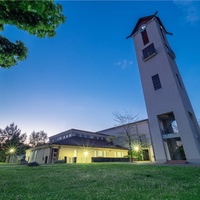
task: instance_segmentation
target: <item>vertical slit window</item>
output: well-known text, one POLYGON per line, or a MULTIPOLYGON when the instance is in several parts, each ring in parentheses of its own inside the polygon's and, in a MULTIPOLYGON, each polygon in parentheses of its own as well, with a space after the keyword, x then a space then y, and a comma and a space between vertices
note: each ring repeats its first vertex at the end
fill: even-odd
POLYGON ((153 84, 155 90, 157 90, 161 88, 162 88, 159 76, 157 73, 156 75, 152 76, 152 80, 153 84))
POLYGON ((149 41, 149 40, 146 29, 141 32, 141 33, 143 41, 143 44, 146 45, 149 41))
POLYGON ((183 89, 183 86, 182 85, 179 77, 177 73, 176 75, 177 79, 181 88, 183 89))

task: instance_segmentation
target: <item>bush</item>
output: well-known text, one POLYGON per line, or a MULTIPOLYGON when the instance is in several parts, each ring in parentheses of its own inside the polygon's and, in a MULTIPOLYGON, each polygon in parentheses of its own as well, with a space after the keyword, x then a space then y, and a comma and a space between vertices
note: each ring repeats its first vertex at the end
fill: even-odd
POLYGON ((26 165, 28 166, 38 166, 40 165, 36 162, 31 162, 26 165))
POLYGON ((58 160, 54 161, 55 164, 59 164, 66 163, 66 161, 64 160, 58 160))

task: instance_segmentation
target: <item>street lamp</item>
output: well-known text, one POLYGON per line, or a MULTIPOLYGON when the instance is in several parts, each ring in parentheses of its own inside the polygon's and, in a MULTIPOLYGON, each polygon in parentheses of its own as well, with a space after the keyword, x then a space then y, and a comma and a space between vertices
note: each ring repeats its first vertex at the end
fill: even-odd
POLYGON ((89 151, 84 151, 84 156, 87 157, 89 153, 87 152, 89 151))
POLYGON ((138 148, 140 147, 136 145, 134 148, 134 151, 138 152, 140 148, 138 148))
POLYGON ((134 150, 136 153, 136 155, 139 162, 139 155, 138 157, 140 149, 140 145, 138 144, 137 143, 134 147, 134 150))
POLYGON ((10 148, 9 151, 10 154, 14 154, 15 153, 15 149, 14 148, 10 148))
POLYGON ((9 153, 8 158, 9 159, 8 161, 10 164, 11 160, 13 163, 13 155, 15 154, 16 150, 14 147, 10 147, 8 150, 8 155, 9 153))

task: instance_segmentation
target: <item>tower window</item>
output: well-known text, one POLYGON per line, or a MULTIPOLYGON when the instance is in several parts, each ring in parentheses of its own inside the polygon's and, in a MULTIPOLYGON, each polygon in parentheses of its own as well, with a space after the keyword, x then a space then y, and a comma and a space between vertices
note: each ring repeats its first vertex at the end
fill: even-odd
POLYGON ((159 76, 157 73, 156 75, 152 76, 152 80, 153 84, 155 90, 162 88, 159 76))
POLYGON ((156 51, 153 43, 151 44, 144 49, 142 50, 143 54, 143 57, 144 61, 145 61, 154 56, 155 54, 156 56, 156 51))
POLYGON ((183 86, 182 85, 179 77, 177 73, 176 75, 177 79, 181 88, 183 89, 183 86))
POLYGON ((141 33, 143 41, 143 44, 146 45, 149 41, 149 40, 146 29, 141 32, 141 33))

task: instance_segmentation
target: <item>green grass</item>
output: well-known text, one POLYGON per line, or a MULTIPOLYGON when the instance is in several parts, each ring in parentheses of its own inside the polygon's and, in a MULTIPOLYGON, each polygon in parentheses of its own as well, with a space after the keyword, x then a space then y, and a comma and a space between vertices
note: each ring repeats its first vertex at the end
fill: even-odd
POLYGON ((200 167, 189 167, 143 165, 134 165, 127 163, 120 163, 106 164, 101 163, 99 164, 63 164, 45 165, 37 167, 29 167, 25 166, 0 164, 0 199, 3 200, 85 200, 154 200, 181 200, 200 199, 200 167))

